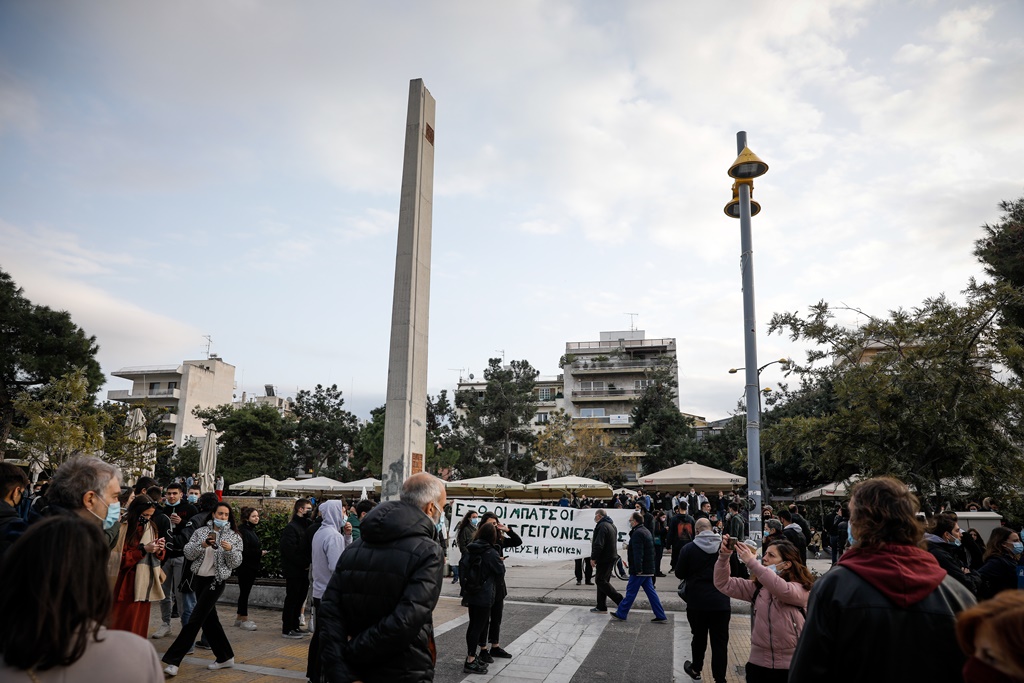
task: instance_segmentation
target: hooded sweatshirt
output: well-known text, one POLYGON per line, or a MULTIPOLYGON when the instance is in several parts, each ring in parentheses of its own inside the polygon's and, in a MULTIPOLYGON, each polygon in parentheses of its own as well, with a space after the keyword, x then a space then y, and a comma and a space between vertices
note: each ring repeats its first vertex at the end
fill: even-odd
POLYGON ((317 599, 322 598, 339 559, 344 550, 353 542, 352 535, 344 536, 343 531, 346 521, 343 502, 334 500, 328 500, 321 504, 319 510, 323 523, 313 538, 312 551, 313 597, 317 599))
POLYGON ((702 531, 695 536, 694 540, 683 548, 677 560, 675 573, 677 578, 685 580, 684 599, 688 610, 717 611, 727 611, 731 609, 729 598, 714 586, 714 569, 722 539, 712 531, 702 531))
POLYGON ((867 552, 855 546, 843 554, 839 564, 856 574, 879 591, 893 604, 904 609, 925 599, 941 584, 947 573, 930 553, 915 546, 893 544, 882 546, 882 552, 867 552))

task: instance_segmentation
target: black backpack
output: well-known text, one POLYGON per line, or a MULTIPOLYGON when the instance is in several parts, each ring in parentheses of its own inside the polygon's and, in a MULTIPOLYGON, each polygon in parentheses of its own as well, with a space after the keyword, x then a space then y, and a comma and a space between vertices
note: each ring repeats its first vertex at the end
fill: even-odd
POLYGON ((460 569, 460 584, 465 594, 473 594, 479 592, 483 587, 486 580, 483 568, 483 553, 470 553, 466 561, 463 569, 460 569))

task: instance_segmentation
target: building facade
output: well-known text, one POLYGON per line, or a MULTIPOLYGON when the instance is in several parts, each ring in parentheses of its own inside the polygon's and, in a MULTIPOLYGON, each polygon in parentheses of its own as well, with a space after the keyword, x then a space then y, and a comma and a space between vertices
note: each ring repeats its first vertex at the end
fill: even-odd
POLYGON ((202 439, 207 433, 201 422, 193 413, 194 408, 209 408, 233 403, 233 396, 235 367, 214 355, 207 359, 199 360, 187 360, 178 365, 127 367, 115 371, 111 375, 132 381, 132 388, 125 390, 109 390, 107 396, 108 400, 126 403, 130 405, 147 404, 167 409, 162 418, 162 423, 177 449, 190 438, 202 439))

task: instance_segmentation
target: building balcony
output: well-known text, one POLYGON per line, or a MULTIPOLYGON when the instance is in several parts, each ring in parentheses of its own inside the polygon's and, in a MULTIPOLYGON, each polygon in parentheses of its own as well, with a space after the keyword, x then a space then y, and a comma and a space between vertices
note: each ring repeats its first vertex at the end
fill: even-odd
POLYGON ((638 373, 655 367, 668 359, 675 360, 670 357, 658 357, 660 358, 625 360, 611 360, 607 361, 579 360, 573 362, 571 366, 573 375, 587 374, 632 373, 638 373))
POLYGON ((129 402, 134 401, 153 400, 180 399, 180 388, 170 389, 145 390, 134 393, 130 390, 110 390, 107 395, 107 399, 113 401, 122 401, 129 402))
POLYGON ((603 341, 566 342, 566 353, 595 352, 606 350, 611 351, 617 349, 642 349, 646 350, 665 349, 675 349, 675 339, 671 338, 656 339, 603 341))
POLYGON ((608 429, 627 429, 633 427, 633 421, 631 415, 615 415, 613 416, 587 417, 574 417, 573 419, 584 424, 597 426, 608 429))
POLYGON ((175 413, 163 413, 160 418, 161 423, 165 425, 176 425, 178 422, 178 415, 175 413))
POLYGON ((539 399, 536 401, 536 405, 542 407, 552 407, 556 406, 557 401, 553 398, 548 399, 539 399))
POLYGON ((643 393, 643 389, 623 388, 615 388, 617 389, 593 390, 587 390, 573 391, 572 396, 573 402, 604 401, 613 401, 632 400, 638 397, 643 393))

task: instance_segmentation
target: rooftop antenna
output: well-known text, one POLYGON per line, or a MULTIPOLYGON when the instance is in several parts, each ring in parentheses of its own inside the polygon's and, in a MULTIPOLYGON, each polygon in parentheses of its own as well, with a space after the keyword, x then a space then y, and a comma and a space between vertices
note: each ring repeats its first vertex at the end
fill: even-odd
POLYGON ((208 359, 210 358, 210 354, 212 343, 212 339, 211 335, 203 335, 203 337, 206 341, 206 358, 208 359))
POLYGON ((499 350, 495 350, 496 353, 501 353, 502 361, 502 365, 506 364, 505 363, 505 351, 506 350, 503 349, 499 350))
POLYGON ((631 319, 630 324, 630 332, 636 332, 635 319, 640 314, 636 313, 627 313, 629 312, 623 314, 630 316, 631 319))
POLYGON ((463 381, 463 373, 468 369, 466 368, 449 368, 450 371, 456 371, 456 369, 459 373, 459 382, 462 383, 463 381))

